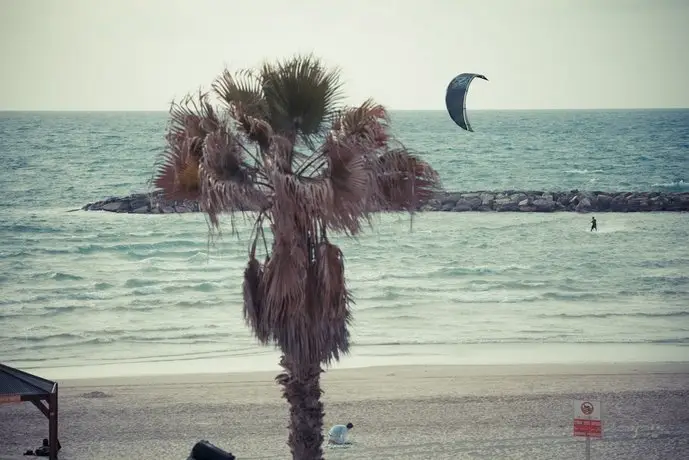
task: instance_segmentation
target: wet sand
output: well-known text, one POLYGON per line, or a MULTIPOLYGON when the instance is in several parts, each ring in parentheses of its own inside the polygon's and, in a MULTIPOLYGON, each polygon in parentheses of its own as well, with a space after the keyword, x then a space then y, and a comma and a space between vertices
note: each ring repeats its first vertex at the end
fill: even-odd
MULTIPOLYGON (((689 459, 689 362, 592 365, 448 366, 405 366, 334 370, 324 375, 326 425, 353 421, 352 446, 345 449, 326 449, 327 459, 383 460, 428 459, 584 459, 584 441, 572 437, 573 399, 600 399, 604 405, 604 439, 592 441, 592 458, 629 460, 689 459)), ((196 440, 207 439, 232 453, 239 459, 290 459, 286 444, 287 406, 273 381, 274 373, 242 373, 110 378, 60 381, 60 421, 61 459, 185 459, 196 440)), ((47 420, 33 405, 27 403, 0 406, 0 458, 21 458, 21 452, 38 446, 47 433, 47 420)))

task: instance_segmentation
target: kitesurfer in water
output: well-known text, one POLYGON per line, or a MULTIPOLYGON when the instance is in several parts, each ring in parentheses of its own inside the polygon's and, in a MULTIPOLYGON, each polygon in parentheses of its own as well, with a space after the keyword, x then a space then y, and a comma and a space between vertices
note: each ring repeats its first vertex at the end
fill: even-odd
POLYGON ((596 230, 597 232, 597 222, 595 218, 596 217, 592 217, 591 222, 591 227, 590 231, 596 230))

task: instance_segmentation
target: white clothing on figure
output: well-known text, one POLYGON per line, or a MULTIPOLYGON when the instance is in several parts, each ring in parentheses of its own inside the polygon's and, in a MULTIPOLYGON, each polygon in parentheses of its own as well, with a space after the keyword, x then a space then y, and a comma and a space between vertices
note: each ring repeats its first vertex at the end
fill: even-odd
POLYGON ((329 436, 329 443, 334 444, 346 444, 348 440, 348 432, 349 430, 346 425, 335 425, 330 429, 328 434, 329 436))

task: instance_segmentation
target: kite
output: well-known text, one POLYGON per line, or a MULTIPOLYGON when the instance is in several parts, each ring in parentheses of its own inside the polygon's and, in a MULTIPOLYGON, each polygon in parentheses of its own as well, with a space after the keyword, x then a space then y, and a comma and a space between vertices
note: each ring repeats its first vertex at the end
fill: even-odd
POLYGON ((469 86, 475 77, 488 81, 484 75, 472 73, 462 73, 453 78, 449 84, 446 91, 446 104, 447 110, 450 116, 455 123, 462 128, 473 133, 473 131, 467 117, 466 108, 466 98, 469 86))

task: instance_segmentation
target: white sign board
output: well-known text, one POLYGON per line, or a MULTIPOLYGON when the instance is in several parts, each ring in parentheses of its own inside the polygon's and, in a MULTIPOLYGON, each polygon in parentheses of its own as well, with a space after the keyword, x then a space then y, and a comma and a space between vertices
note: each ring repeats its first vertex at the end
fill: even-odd
POLYGON ((574 436, 593 437, 598 438, 602 437, 602 407, 600 401, 596 400, 576 400, 573 402, 574 412, 574 436))

